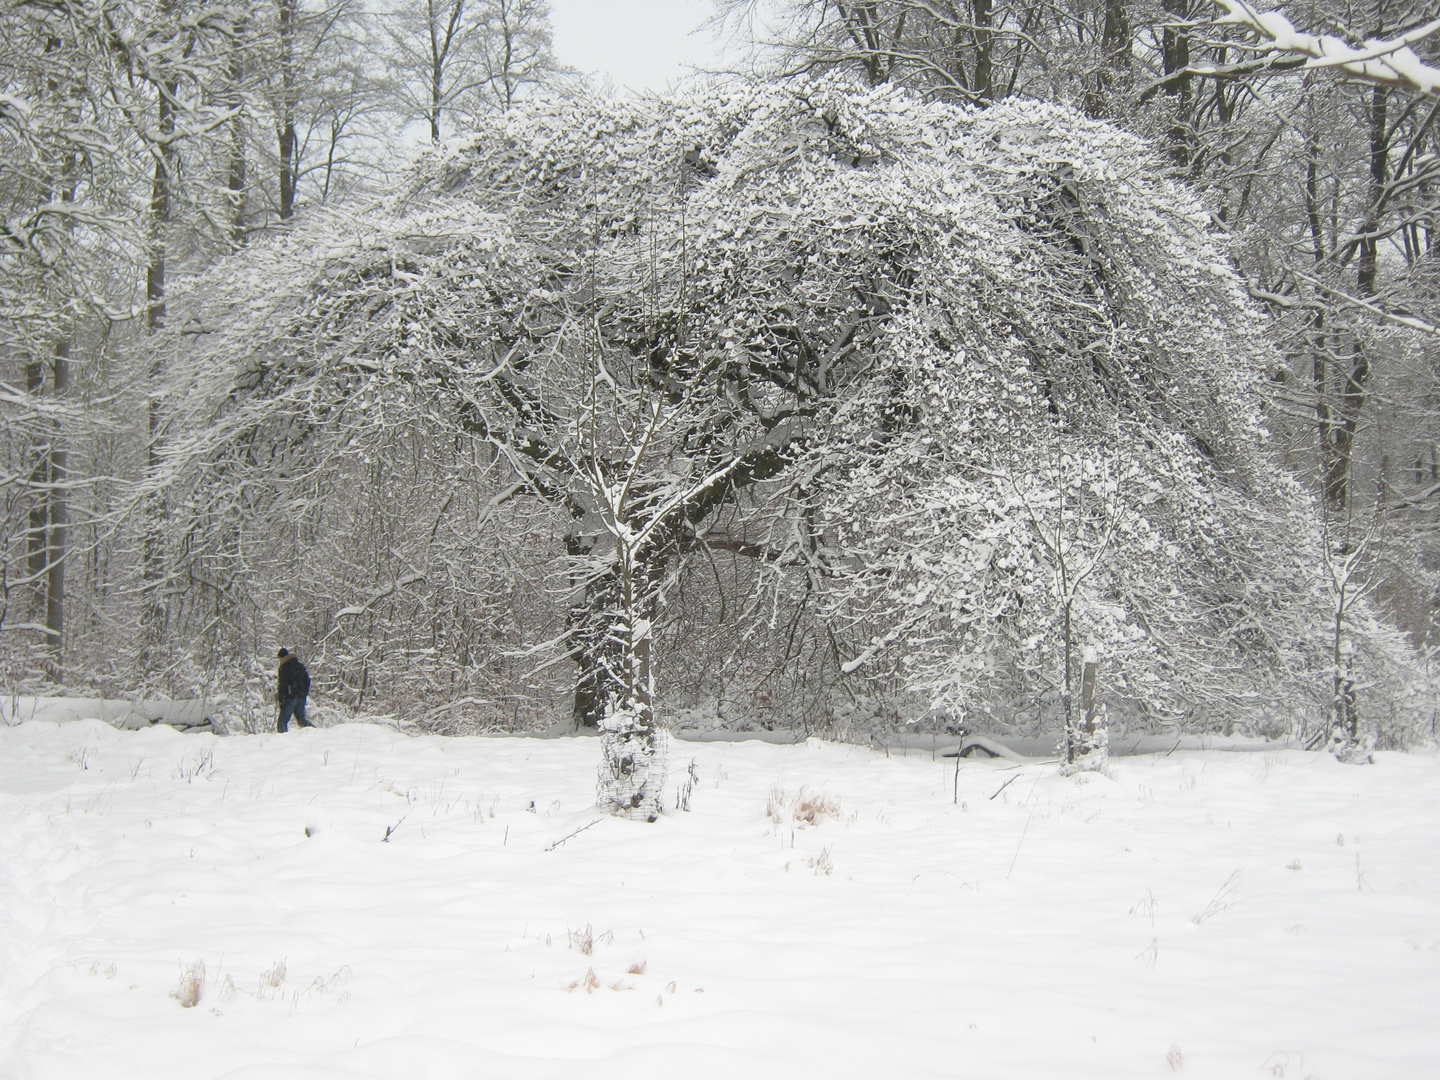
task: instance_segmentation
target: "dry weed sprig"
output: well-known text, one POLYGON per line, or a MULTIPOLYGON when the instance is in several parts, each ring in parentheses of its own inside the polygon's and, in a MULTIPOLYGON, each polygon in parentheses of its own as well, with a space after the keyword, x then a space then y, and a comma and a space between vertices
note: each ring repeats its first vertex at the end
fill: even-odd
POLYGON ((692 758, 685 777, 677 788, 675 802, 676 809, 688 813, 695 788, 699 780, 696 760, 692 758))
POLYGON ((593 967, 588 967, 584 976, 568 984, 567 989, 571 993, 578 989, 583 988, 588 995, 600 987, 599 979, 593 967))
POLYGON ((593 954, 594 942, 594 937, 591 925, 587 924, 583 930, 569 930, 570 946, 578 949, 582 955, 587 956, 593 954))
POLYGON ((1135 960, 1148 966, 1153 967, 1158 963, 1158 939, 1152 938, 1150 945, 1135 957, 1135 960))
POLYGON ((169 995, 178 1001, 182 1008, 194 1008, 199 1002, 203 994, 206 974, 204 960, 198 960, 183 968, 177 989, 169 995))
POLYGON ((1150 920, 1152 928, 1155 924, 1155 920, 1159 905, 1153 894, 1153 891, 1147 888, 1146 897, 1135 904, 1129 911, 1130 916, 1136 915, 1147 916, 1150 920))
POLYGON ((1221 887, 1204 911, 1193 917, 1191 921, 1197 925, 1201 925, 1209 919, 1225 911, 1235 900, 1238 891, 1240 875, 1240 870, 1236 869, 1221 887))
POLYGON ((831 851, 830 845, 826 845, 819 853, 807 860, 807 865, 811 867, 816 876, 829 876, 833 873, 834 865, 830 855, 831 851))
POLYGON ((583 930, 568 930, 570 947, 578 949, 582 955, 588 956, 592 954, 596 945, 608 945, 613 943, 614 933, 611 929, 599 934, 595 934, 591 924, 587 924, 583 930))
POLYGON ((804 786, 792 799, 779 786, 772 786, 767 802, 766 815, 779 826, 787 824, 800 828, 817 825, 825 818, 839 819, 843 816, 839 799, 824 792, 813 792, 804 786))

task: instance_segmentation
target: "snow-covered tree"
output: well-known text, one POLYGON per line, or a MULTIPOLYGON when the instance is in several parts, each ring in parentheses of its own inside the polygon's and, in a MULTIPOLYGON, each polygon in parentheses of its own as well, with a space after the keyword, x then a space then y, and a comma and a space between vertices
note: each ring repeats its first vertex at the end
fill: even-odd
POLYGON ((577 664, 575 715, 604 734, 601 804, 632 817, 654 816, 665 745, 653 698, 656 630, 686 560, 707 549, 745 552, 784 576, 805 575, 859 666, 893 649, 913 690, 962 705, 978 692, 1068 683, 1080 645, 1108 652, 1120 692, 1160 711, 1224 701, 1258 703, 1275 683, 1315 677, 1311 585, 1294 556, 1318 538, 1302 494, 1266 457, 1259 385, 1276 358, 1197 202, 1155 173, 1143 143, 1063 108, 1011 102, 980 113, 886 89, 857 93, 823 81, 674 101, 534 103, 491 120, 423 161, 399 196, 353 215, 331 214, 226 266, 198 295, 169 363, 184 376, 171 391, 173 440, 167 478, 189 516, 174 535, 190 561, 243 543, 261 506, 285 514, 293 477, 321 477, 397 422, 482 447, 499 465, 477 506, 525 501, 554 508, 564 532, 556 562, 571 608, 560 642, 577 664))

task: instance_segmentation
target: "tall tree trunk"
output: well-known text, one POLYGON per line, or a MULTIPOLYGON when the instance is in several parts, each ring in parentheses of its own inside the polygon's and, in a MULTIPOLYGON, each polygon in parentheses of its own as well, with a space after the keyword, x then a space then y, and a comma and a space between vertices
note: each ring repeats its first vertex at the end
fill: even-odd
POLYGON ((502 48, 501 79, 502 90, 500 103, 502 111, 508 111, 513 104, 515 88, 512 82, 512 68, 514 53, 515 29, 511 26, 509 4, 503 1, 499 6, 501 46, 502 48))
MULTIPOLYGON (((597 731, 603 718, 608 695, 605 652, 607 637, 604 631, 604 611, 613 606, 614 582, 607 576, 585 582, 577 576, 572 581, 577 595, 569 613, 569 630, 574 643, 573 654, 577 667, 572 710, 573 723, 578 731, 597 731)), ((566 537, 566 555, 582 566, 593 555, 593 538, 572 534, 566 537)))
MULTIPOLYGON (((1312 358, 1312 386, 1314 395, 1321 478, 1327 508, 1334 506, 1334 494, 1329 486, 1334 456, 1335 421, 1329 390, 1330 344, 1327 336, 1325 311, 1318 304, 1310 319, 1307 341, 1312 358)), ((1319 173, 1321 145, 1318 135, 1313 134, 1307 139, 1305 191, 1307 225, 1310 233, 1315 273, 1323 273, 1328 254, 1321 204, 1319 173)))
POLYGON ((426 0, 427 24, 430 43, 429 102, 427 113, 432 144, 438 143, 440 138, 442 106, 444 101, 444 81, 450 52, 463 25, 465 5, 466 0, 453 0, 443 27, 439 24, 444 10, 437 0, 426 0))
MULTIPOLYGON (((49 476, 49 456, 51 448, 46 437, 36 435, 31 451, 33 459, 30 476, 32 499, 28 515, 27 540, 27 576, 29 580, 27 614, 30 622, 38 622, 44 611, 48 521, 48 501, 45 494, 49 476)), ((25 365, 26 393, 37 400, 44 391, 44 364, 36 360, 25 365)))
MULTIPOLYGON (((172 185, 176 163, 174 110, 179 81, 172 79, 157 85, 158 137, 150 203, 150 258, 147 270, 147 329, 152 333, 164 328, 166 315, 166 260, 172 209, 172 185)), ((166 613, 160 590, 164 574, 165 508, 162 496, 152 495, 142 508, 142 568, 143 588, 138 658, 142 670, 150 669, 165 633, 166 613)), ((161 409, 158 395, 151 393, 147 409, 147 475, 157 475, 160 463, 161 409)), ((148 373, 152 387, 156 385, 162 373, 159 359, 154 359, 148 373)))
MULTIPOLYGON (((1332 428, 1332 451, 1326 464, 1324 482, 1326 501, 1333 510, 1343 513, 1348 502, 1353 464, 1354 444, 1360 417, 1368 398, 1370 371, 1370 355, 1365 342, 1356 336, 1351 343, 1348 365, 1344 371, 1335 410, 1337 416, 1332 428)), ((1378 86, 1371 89, 1367 110, 1369 133, 1369 184, 1367 214, 1362 224, 1357 253, 1356 284, 1358 297, 1366 299, 1376 296, 1378 281, 1378 240, 1376 235, 1389 172, 1388 89, 1378 86)))
POLYGON ((294 117, 296 105, 296 77, 294 47, 296 0, 279 0, 278 12, 281 49, 281 107, 277 122, 279 161, 279 216, 282 221, 287 221, 293 216, 298 165, 296 160, 297 140, 294 117))
MULTIPOLYGON (((54 440, 50 454, 49 483, 49 528, 47 542, 46 619, 47 650, 50 654, 51 674, 56 683, 63 681, 63 656, 66 596, 65 579, 68 550, 68 454, 58 419, 55 423, 54 440)), ((71 382, 70 341, 60 341, 55 347, 53 361, 53 387, 56 400, 63 400, 67 395, 71 382)))
MULTIPOLYGON (((1190 65, 1190 36, 1187 30, 1177 26, 1166 25, 1162 30, 1162 59, 1164 76, 1176 76, 1166 82, 1166 92, 1172 99, 1173 116, 1169 134, 1169 154, 1178 165, 1189 167, 1193 156, 1194 131, 1191 114, 1192 96, 1192 77, 1185 73, 1190 65)), ((1190 17, 1190 0, 1161 0, 1165 15, 1176 22, 1183 22, 1190 17)))
POLYGON ((232 248, 238 249, 244 244, 246 233, 246 193, 248 173, 245 151, 245 136, 242 119, 238 115, 232 120, 230 165, 227 188, 231 210, 230 237, 232 248))
POLYGON ((248 24, 242 18, 236 25, 234 39, 231 44, 231 56, 228 75, 230 83, 230 106, 236 112, 229 122, 230 134, 230 160, 228 173, 227 192, 230 208, 230 239, 232 248, 237 249, 244 244, 246 232, 246 190, 247 186, 246 135, 243 113, 243 86, 245 75, 243 44, 248 24))
MULTIPOLYGON (((68 553, 68 459, 61 413, 51 423, 50 441, 43 461, 44 489, 43 583, 45 642, 50 678, 56 683, 63 682, 64 667, 63 660, 66 597, 65 578, 68 553)), ((51 357, 53 399, 61 403, 68 395, 71 379, 69 325, 64 335, 54 343, 51 357)), ((53 186, 55 196, 65 203, 74 204, 77 192, 80 164, 79 155, 72 151, 64 156, 60 175, 53 186)), ((47 90, 57 98, 66 97, 62 83, 51 79, 47 90)), ((78 110, 66 107, 67 119, 72 123, 79 123, 78 110)), ((43 381, 43 372, 36 371, 31 378, 36 385, 43 381)), ((47 43, 47 52, 58 43, 47 43)))
POLYGON ((991 0, 973 0, 973 10, 975 26, 975 43, 976 55, 974 67, 973 90, 981 102, 989 103, 994 100, 993 74, 993 55, 994 37, 992 27, 993 12, 991 0))
POLYGON ((1132 36, 1125 0, 1104 0, 1104 18, 1100 38, 1100 55, 1096 70, 1094 88, 1087 96, 1087 113, 1101 119, 1112 112, 1111 98, 1119 86, 1128 82, 1127 76, 1132 66, 1132 36))
POLYGON ((279 216, 282 221, 287 221, 293 216, 295 196, 295 164, 296 134, 292 115, 286 115, 280 129, 279 136, 280 161, 279 176, 279 216))
POLYGON ((165 289, 168 230, 171 213, 171 180, 176 152, 173 143, 175 128, 174 104, 179 85, 173 80, 157 86, 157 108, 159 140, 155 148, 156 161, 153 173, 150 206, 150 254, 146 274, 147 296, 147 329, 154 331, 163 328, 166 316, 165 289))

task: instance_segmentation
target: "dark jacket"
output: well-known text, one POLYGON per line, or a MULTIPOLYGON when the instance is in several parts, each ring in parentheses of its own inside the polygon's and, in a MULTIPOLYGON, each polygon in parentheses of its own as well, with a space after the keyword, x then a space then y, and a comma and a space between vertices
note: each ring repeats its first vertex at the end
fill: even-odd
POLYGON ((283 703, 288 700, 304 699, 308 697, 308 691, 310 687, 310 679, 307 670, 294 654, 284 658, 278 668, 278 679, 277 700, 283 703))

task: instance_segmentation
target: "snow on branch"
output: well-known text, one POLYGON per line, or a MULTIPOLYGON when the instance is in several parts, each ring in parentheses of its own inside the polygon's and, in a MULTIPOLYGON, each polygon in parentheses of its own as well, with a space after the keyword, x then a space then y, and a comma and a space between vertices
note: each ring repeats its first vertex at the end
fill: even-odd
POLYGON ((1261 46, 1274 53, 1289 53, 1307 58, 1303 69, 1339 68, 1346 73, 1369 83, 1413 90, 1425 94, 1440 95, 1440 69, 1425 64, 1409 46, 1440 31, 1440 18, 1393 38, 1384 40, 1369 39, 1358 48, 1333 35, 1313 35, 1298 31, 1285 15, 1278 11, 1262 11, 1243 0, 1214 0, 1227 13, 1216 22, 1223 25, 1237 25, 1250 30, 1260 38, 1261 46))
POLYGON ((1433 336, 1440 336, 1440 326, 1420 318, 1403 313, 1389 311, 1374 303, 1335 288, 1310 275, 1301 273, 1298 277, 1337 300, 1368 312, 1387 322, 1433 336))
POLYGON ((336 612, 333 618, 337 621, 343 617, 351 617, 364 614, 381 601, 393 595, 398 591, 408 586, 425 580, 425 575, 421 573, 410 573, 397 578, 383 587, 366 601, 363 605, 346 607, 336 612))

